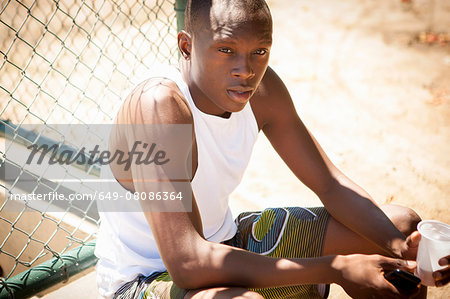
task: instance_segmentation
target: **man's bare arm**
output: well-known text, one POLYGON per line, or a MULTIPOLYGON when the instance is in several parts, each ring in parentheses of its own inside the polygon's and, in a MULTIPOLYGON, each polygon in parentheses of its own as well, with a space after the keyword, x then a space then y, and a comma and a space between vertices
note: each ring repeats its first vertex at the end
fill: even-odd
POLYGON ((289 167, 302 182, 317 194, 327 209, 334 218, 363 237, 372 241, 379 246, 389 254, 400 257, 404 244, 405 237, 391 222, 367 193, 338 170, 328 158, 318 143, 303 124, 296 112, 288 91, 279 77, 269 68, 263 80, 259 96, 253 105, 254 109, 259 117, 260 126, 276 150, 289 167))

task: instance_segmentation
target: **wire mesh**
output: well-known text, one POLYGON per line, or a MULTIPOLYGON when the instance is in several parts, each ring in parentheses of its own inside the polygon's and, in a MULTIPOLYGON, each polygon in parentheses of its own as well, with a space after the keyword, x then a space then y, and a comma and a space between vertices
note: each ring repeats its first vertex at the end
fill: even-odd
MULTIPOLYGON (((46 181, 42 174, 37 175, 9 158, 13 149, 7 141, 5 130, 11 132, 10 140, 29 142, 21 132, 34 130, 34 134, 39 137, 51 136, 57 144, 70 143, 70 135, 78 132, 61 132, 56 124, 83 124, 89 129, 86 138, 101 139, 105 137, 89 133, 90 124, 108 123, 112 121, 114 111, 123 99, 128 88, 137 83, 135 79, 160 63, 173 64, 177 63, 176 30, 176 16, 173 1, 163 0, 139 1, 121 0, 29 0, 13 1, 1 1, 0 8, 0 52, 2 59, 0 63, 0 125, 3 129, 3 137, 0 133, 0 166, 13 165, 17 171, 18 178, 27 175, 38 177, 38 183, 32 192, 41 187, 57 191, 65 186, 46 181)), ((25 204, 12 212, 10 206, 19 204, 8 200, 18 186, 14 181, 10 186, 0 180, 0 275, 6 279, 48 259, 59 256, 75 246, 86 243, 94 238, 99 219, 92 204, 84 206, 69 205, 60 212, 54 213, 25 204)))

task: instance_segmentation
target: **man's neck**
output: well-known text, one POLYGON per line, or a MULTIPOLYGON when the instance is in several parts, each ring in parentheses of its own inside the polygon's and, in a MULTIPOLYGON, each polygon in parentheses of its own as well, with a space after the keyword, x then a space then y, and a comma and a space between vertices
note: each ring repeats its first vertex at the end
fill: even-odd
POLYGON ((196 92, 195 91, 201 92, 198 88, 190 79, 189 70, 189 66, 187 62, 183 60, 180 64, 180 70, 182 77, 184 81, 187 85, 193 101, 195 105, 198 109, 204 113, 223 118, 227 119, 231 117, 232 112, 225 111, 221 113, 211 113, 203 109, 202 110, 203 106, 200 102, 199 104, 199 99, 195 97, 196 92))

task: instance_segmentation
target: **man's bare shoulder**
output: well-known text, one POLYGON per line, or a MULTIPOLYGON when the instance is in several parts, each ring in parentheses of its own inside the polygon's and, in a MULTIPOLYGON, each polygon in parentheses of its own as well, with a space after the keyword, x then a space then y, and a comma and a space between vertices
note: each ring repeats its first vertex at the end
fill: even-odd
POLYGON ((125 100, 119 110, 116 119, 116 123, 129 124, 154 124, 158 123, 177 124, 191 124, 193 121, 192 114, 185 98, 177 86, 175 82, 165 78, 150 78, 135 87, 125 100))

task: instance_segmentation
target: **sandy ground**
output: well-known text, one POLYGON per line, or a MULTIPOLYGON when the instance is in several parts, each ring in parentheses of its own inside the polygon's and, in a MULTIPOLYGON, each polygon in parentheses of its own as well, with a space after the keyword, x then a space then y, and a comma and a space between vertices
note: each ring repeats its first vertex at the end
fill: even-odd
MULTIPOLYGON (((450 31, 450 3, 446 1, 414 1, 410 4, 404 4, 400 0, 366 1, 349 0, 335 1, 292 1, 270 0, 269 4, 274 17, 274 44, 270 64, 284 80, 293 97, 298 113, 336 165, 371 194, 376 201, 411 206, 425 219, 436 219, 450 224, 450 45, 424 44, 418 38, 421 32, 431 30, 436 33, 450 31)), ((262 134, 258 141, 248 170, 242 184, 233 195, 231 204, 234 212, 271 206, 320 205, 315 195, 299 182, 279 158, 262 134)), ((45 298, 85 298, 74 290, 83 290, 83 294, 95 294, 95 277, 91 274, 83 279, 45 298)), ((450 292, 450 287, 429 290, 429 298, 445 298, 450 292)), ((339 287, 333 286, 330 298, 348 298, 339 287)))

